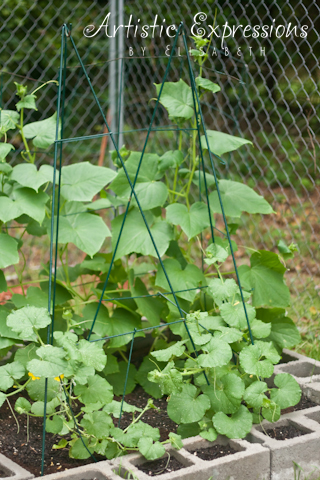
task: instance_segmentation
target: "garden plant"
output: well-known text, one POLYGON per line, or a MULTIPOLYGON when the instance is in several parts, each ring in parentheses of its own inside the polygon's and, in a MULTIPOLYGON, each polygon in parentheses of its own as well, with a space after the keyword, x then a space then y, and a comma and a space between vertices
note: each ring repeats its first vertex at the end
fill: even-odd
MULTIPOLYGON (((281 410, 298 403, 301 395, 299 384, 288 374, 278 374, 268 384, 283 348, 290 348, 299 342, 299 333, 292 320, 286 316, 286 308, 290 303, 290 292, 284 281, 285 261, 292 257, 295 247, 279 243, 279 253, 236 245, 230 237, 241 225, 241 216, 248 214, 273 214, 272 206, 252 189, 241 183, 216 179, 213 163, 221 160, 221 156, 252 142, 247 140, 204 128, 199 100, 205 95, 214 95, 221 87, 201 75, 208 40, 194 38, 195 48, 192 54, 199 72, 195 80, 189 57, 190 73, 189 84, 183 80, 166 82, 155 86, 155 110, 164 108, 178 133, 177 149, 163 152, 146 150, 148 138, 141 152, 131 151, 128 145, 112 152, 115 169, 97 166, 84 162, 66 166, 36 165, 37 154, 54 143, 58 153, 63 137, 63 124, 56 122, 60 112, 44 120, 24 125, 24 109, 36 109, 36 93, 17 83, 17 110, 1 110, 0 268, 15 266, 22 292, 0 307, 0 356, 7 359, 0 367, 0 405, 7 401, 18 415, 44 417, 45 431, 62 436, 55 448, 70 447, 69 455, 83 460, 96 453, 110 459, 136 449, 150 461, 165 454, 165 442, 181 449, 183 438, 198 434, 212 442, 221 434, 231 438, 245 438, 253 425, 265 419, 272 423, 280 418, 281 410), (26 265, 22 248, 25 237, 47 235, 56 249, 56 259, 43 266, 38 286, 24 289, 23 276, 26 265), (152 399, 167 396, 167 414, 179 427, 177 433, 170 433, 168 440, 161 443, 159 431, 141 419, 146 410, 155 408, 152 399), (139 383, 151 397, 143 410, 113 396, 132 392, 139 383), (149 352, 134 366, 131 361, 135 338, 151 336, 149 352), (19 133, 25 148, 14 167, 7 161, 13 148, 9 135, 19 133), (250 263, 236 267, 235 253, 239 247, 251 251, 250 263), (87 254, 79 263, 71 266, 68 259, 73 248, 87 254), (122 412, 132 413, 132 423, 124 429, 120 429, 122 412), (222 216, 225 222, 225 231, 219 230, 214 222, 222 216), (224 266, 231 257, 235 265, 232 271, 224 266), (122 210, 110 221, 110 213, 120 206, 122 210), (29 395, 18 396, 24 390, 29 395)), ((0 289, 8 290, 5 273, 0 271, 0 289)))

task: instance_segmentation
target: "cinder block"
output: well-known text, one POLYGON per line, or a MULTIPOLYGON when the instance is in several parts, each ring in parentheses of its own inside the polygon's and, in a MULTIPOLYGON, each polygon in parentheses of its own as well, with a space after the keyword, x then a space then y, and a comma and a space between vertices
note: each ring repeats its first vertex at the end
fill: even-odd
POLYGON ((311 382, 313 383, 309 383, 301 385, 302 390, 305 395, 311 400, 316 403, 320 404, 320 382, 311 382))
MULTIPOLYGON (((185 467, 173 472, 157 475, 157 480, 207 480, 211 478, 214 480, 270 480, 270 453, 268 449, 258 444, 251 444, 244 440, 230 440, 224 437, 220 437, 214 442, 209 442, 198 436, 183 440, 184 448, 178 451, 173 449, 169 446, 167 450, 170 454, 177 458, 185 467), (238 452, 210 461, 205 461, 189 452, 195 449, 207 448, 216 444, 224 445, 228 444, 238 452)), ((150 480, 150 476, 139 470, 138 466, 147 461, 139 454, 133 454, 121 458, 116 461, 116 471, 124 479, 128 473, 134 474, 138 480, 150 480)))
POLYGON ((309 384, 315 382, 320 382, 320 362, 297 353, 284 349, 282 355, 282 359, 283 363, 276 365, 274 369, 274 374, 283 373, 288 373, 292 375, 297 381, 301 385, 309 384))
POLYGON ((270 457, 271 461, 270 466, 271 476, 271 480, 292 480, 294 477, 294 462, 301 467, 304 476, 311 480, 315 480, 319 478, 320 472, 320 457, 319 453, 320 433, 320 424, 314 419, 309 417, 313 412, 310 411, 318 409, 317 413, 320 421, 320 410, 318 406, 313 409, 308 409, 306 416, 302 412, 295 412, 284 415, 278 422, 272 423, 264 421, 259 425, 255 425, 252 429, 251 433, 247 436, 247 440, 251 442, 259 443, 270 449, 270 457), (304 435, 284 440, 277 440, 270 437, 263 433, 271 428, 285 426, 290 424, 296 427, 304 433, 304 435))
POLYGON ((120 480, 118 476, 114 474, 111 467, 112 463, 108 461, 103 461, 70 469, 62 472, 45 475, 41 477, 38 477, 34 480, 100 480, 120 480))
POLYGON ((0 474, 1 480, 25 480, 29 479, 34 478, 34 475, 29 472, 0 453, 0 469, 3 473, 0 474))

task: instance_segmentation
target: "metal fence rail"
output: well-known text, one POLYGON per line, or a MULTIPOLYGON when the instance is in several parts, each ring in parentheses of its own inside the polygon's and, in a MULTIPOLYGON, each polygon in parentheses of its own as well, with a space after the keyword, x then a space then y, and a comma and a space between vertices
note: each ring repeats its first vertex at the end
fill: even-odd
MULTIPOLYGON (((254 38, 237 33, 233 39, 231 35, 222 42, 214 36, 204 75, 221 86, 221 92, 205 99, 204 114, 208 128, 221 130, 227 133, 243 136, 253 141, 255 148, 245 148, 227 158, 227 166, 218 166, 221 177, 244 181, 252 186, 272 203, 278 214, 269 219, 256 216, 250 218, 242 230, 242 242, 258 248, 274 248, 279 239, 298 244, 299 251, 294 261, 287 265, 293 269, 287 277, 294 297, 293 311, 297 317, 312 305, 320 310, 318 291, 320 284, 320 226, 320 187, 318 162, 320 135, 320 41, 320 7, 317 1, 297 0, 250 0, 246 3, 240 0, 208 1, 193 0, 187 3, 174 0, 107 2, 88 0, 62 2, 39 0, 31 5, 22 0, 4 0, 0 8, 0 54, 3 85, 3 105, 8 108, 14 105, 14 81, 37 86, 57 76, 61 27, 64 22, 72 22, 73 35, 76 39, 102 106, 113 122, 113 131, 139 129, 147 126, 152 108, 148 102, 155 94, 153 83, 159 83, 167 62, 166 49, 170 42, 168 36, 148 38, 122 36, 120 40, 107 38, 103 28, 97 36, 86 38, 83 34, 84 27, 93 24, 100 25, 110 10, 112 16, 110 25, 128 21, 131 14, 135 23, 151 25, 158 14, 158 23, 165 19, 164 25, 177 24, 182 20, 190 32, 196 16, 200 28, 205 27, 210 33, 210 25, 218 26, 259 25, 290 28, 293 33, 276 36, 254 38), (200 23, 200 12, 207 17, 200 23), (303 35, 303 26, 307 26, 307 36, 303 35), (123 85, 118 81, 122 75, 123 85), (119 110, 123 117, 117 117, 119 110)), ((75 58, 71 57, 67 83, 67 135, 74 136, 85 133, 99 133, 103 127, 97 108, 82 77, 75 58)), ((104 153, 100 142, 93 143, 85 142, 81 150, 74 151, 71 144, 65 151, 65 162, 86 159, 97 161, 104 153)), ((52 87, 38 91, 39 110, 43 116, 54 112, 56 103, 55 89, 52 87)), ((187 78, 182 50, 181 57, 175 59, 170 79, 187 78)), ((143 133, 123 133, 123 141, 138 149, 143 133)), ((39 119, 39 114, 30 112, 29 118, 39 119)), ((50 159, 47 153, 42 159, 50 159)))

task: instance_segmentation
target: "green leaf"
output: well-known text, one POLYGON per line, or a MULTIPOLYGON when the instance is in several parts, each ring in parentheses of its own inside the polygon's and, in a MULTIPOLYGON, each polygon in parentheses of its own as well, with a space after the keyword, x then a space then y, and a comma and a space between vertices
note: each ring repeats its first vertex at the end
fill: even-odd
POLYGON ((57 443, 59 444, 54 444, 52 448, 53 449, 59 449, 64 448, 68 445, 68 441, 64 438, 63 438, 57 443))
POLYGON ((12 201, 6 197, 1 197, 0 207, 7 209, 6 213, 2 213, 3 217, 3 221, 7 221, 23 214, 27 215, 41 224, 45 216, 45 206, 49 198, 49 197, 45 192, 39 191, 38 193, 29 188, 19 187, 14 190, 12 194, 12 201))
POLYGON ((118 361, 116 357, 110 354, 108 354, 107 357, 107 362, 105 367, 103 370, 103 374, 106 375, 115 373, 119 372, 119 370, 118 361))
POLYGON ((217 338, 226 342, 230 344, 236 342, 242 338, 243 336, 242 332, 237 329, 233 328, 220 326, 221 327, 217 327, 218 332, 217 330, 214 334, 215 338, 217 338))
MULTIPOLYGON (((113 388, 114 394, 119 396, 123 395, 124 391, 125 379, 126 379, 127 371, 128 364, 122 360, 119 364, 119 372, 113 374, 106 377, 107 380, 113 388)), ((130 364, 128 377, 126 387, 126 394, 131 393, 134 389, 136 385, 135 376, 137 372, 136 367, 132 364, 130 364)))
POLYGON ((31 306, 26 306, 19 310, 17 310, 7 316, 7 325, 14 331, 19 333, 20 338, 28 340, 33 340, 37 341, 37 337, 34 331, 34 329, 38 330, 47 326, 51 323, 51 319, 46 308, 39 308, 31 306))
MULTIPOLYGON (((31 381, 27 386, 26 389, 31 399, 35 401, 39 401, 44 402, 45 398, 45 383, 46 379, 43 377, 38 380, 31 381)), ((60 388, 60 383, 52 378, 47 378, 47 400, 48 402, 54 399, 59 394, 60 388)))
POLYGON ((158 442, 153 443, 153 439, 150 437, 141 437, 138 443, 138 447, 141 454, 148 460, 153 460, 157 459, 161 457, 165 454, 165 448, 161 443, 157 441, 158 442))
MULTIPOLYGON (((243 329, 247 329, 248 327, 245 313, 243 303, 239 302, 238 304, 234 305, 229 303, 225 303, 220 306, 220 312, 221 316, 226 323, 231 326, 236 328, 243 329)), ((251 305, 246 303, 245 305, 247 314, 248 315, 249 323, 253 321, 256 315, 256 310, 251 305)))
MULTIPOLYGON (((105 317, 106 321, 104 329, 102 331, 102 324, 101 326, 100 335, 103 331, 103 337, 121 335, 111 339, 109 345, 112 348, 118 348, 126 344, 132 340, 132 333, 128 333, 127 335, 122 335, 128 332, 132 332, 136 328, 141 328, 141 322, 139 318, 131 313, 127 310, 122 308, 117 308, 113 311, 112 318, 105 317)), ((143 332, 138 332, 134 337, 144 336, 143 332)))
POLYGON ((114 426, 111 417, 104 411, 95 411, 97 412, 88 413, 84 415, 81 421, 81 425, 85 430, 87 434, 92 435, 100 439, 110 436, 109 435, 110 428, 114 426))
MULTIPOLYGON (((0 163, 0 173, 5 175, 9 175, 11 173, 12 169, 11 165, 7 164, 9 163, 1 162, 0 163)), ((4 145, 3 143, 2 145, 4 145)))
POLYGON ((171 150, 166 152, 160 157, 158 165, 158 171, 162 173, 166 172, 167 169, 171 168, 175 168, 179 166, 183 163, 184 159, 183 154, 180 150, 171 150))
MULTIPOLYGON (((3 161, 9 153, 10 151, 15 149, 13 145, 9 143, 5 143, 1 142, 0 145, 0 160, 3 161)), ((4 165, 4 173, 10 173, 11 170, 12 172, 12 167, 7 164, 3 163, 5 164, 1 165, 3 167, 4 165), (5 171, 5 170, 9 170, 7 171, 5 171)), ((0 170, 1 171, 3 171, 3 170, 0 170)))
MULTIPOLYGON (((125 223, 115 259, 116 260, 121 257, 133 253, 139 253, 143 255, 150 255, 157 258, 157 255, 143 219, 139 210, 133 208, 128 214, 125 223)), ((164 255, 169 246, 170 241, 173 239, 173 227, 166 222, 153 216, 150 211, 145 212, 145 216, 156 245, 159 252, 160 256, 164 255)), ((123 219, 123 215, 118 215, 112 222, 112 244, 114 249, 118 238, 123 219)))
POLYGON ((19 414, 24 414, 30 412, 31 408, 31 403, 26 399, 22 397, 19 397, 16 402, 14 408, 19 414))
MULTIPOLYGON (((27 367, 27 363, 32 359, 37 357, 36 353, 37 345, 33 343, 31 343, 25 347, 21 348, 18 349, 15 354, 14 359, 20 363, 26 368, 27 367)), ((20 338, 18 337, 12 337, 15 338, 20 338)))
POLYGON ((268 401, 266 405, 262 408, 262 414, 264 418, 270 422, 275 422, 279 420, 281 415, 281 411, 280 407, 276 403, 268 401))
MULTIPOLYGON (((150 359, 150 355, 144 357, 142 364, 141 364, 135 377, 136 381, 139 383, 148 394, 157 399, 162 397, 162 393, 159 385, 152 382, 148 379, 148 373, 155 369, 155 365, 150 359)), ((165 368, 165 363, 157 362, 158 365, 161 370, 165 368)))
POLYGON ((201 191, 205 191, 206 186, 207 184, 207 187, 215 186, 216 185, 215 178, 212 174, 210 174, 207 172, 205 172, 206 184, 205 184, 203 171, 196 170, 194 173, 193 180, 192 180, 195 185, 199 188, 199 176, 200 178, 200 185, 201 191))
POLYGON ((3 268, 19 263, 18 244, 15 239, 8 235, 4 233, 0 233, 0 268, 3 268))
POLYGON ((75 394, 81 396, 80 400, 84 403, 94 403, 99 401, 105 404, 110 403, 113 398, 112 386, 103 378, 97 374, 89 377, 87 386, 77 384, 75 388, 75 394))
POLYGON ((7 397, 4 393, 0 392, 0 407, 3 405, 6 400, 7 397))
MULTIPOLYGON (((59 233, 59 243, 72 243, 91 257, 100 250, 106 237, 110 237, 111 234, 109 229, 100 216, 87 213, 82 213, 73 215, 63 216, 60 217, 59 233)), ((50 234, 50 226, 48 222, 48 234, 50 234)))
POLYGON ((208 90, 212 92, 213 93, 215 93, 221 90, 220 86, 205 78, 201 77, 197 77, 195 80, 197 88, 198 87, 200 87, 206 90, 208 90))
POLYGON ((85 205, 85 206, 87 209, 96 211, 108 208, 112 206, 112 205, 111 201, 107 198, 101 198, 99 199, 94 201, 90 203, 85 205))
POLYGON ((57 377, 64 373, 67 367, 67 363, 64 359, 67 353, 60 348, 49 345, 45 345, 37 349, 36 354, 42 360, 36 359, 31 360, 27 365, 28 370, 35 376, 48 378, 51 377, 57 377))
POLYGON ((298 344, 301 340, 300 334, 294 322, 290 318, 285 316, 285 310, 283 309, 273 308, 275 309, 257 309, 257 317, 263 321, 266 325, 271 326, 271 331, 269 336, 266 340, 270 340, 280 347, 281 349, 286 348, 290 349, 291 348, 298 344))
POLYGON ((25 373, 25 369, 23 365, 16 361, 12 362, 14 363, 5 364, 7 365, 0 366, 0 389, 4 391, 5 391, 12 387, 14 384, 15 379, 19 379, 23 377, 25 373))
MULTIPOLYGON (((38 401, 34 403, 33 403, 31 407, 31 412, 37 416, 44 416, 44 401, 38 401)), ((50 415, 54 413, 56 408, 61 402, 59 398, 55 397, 51 401, 47 402, 46 407, 46 415, 50 415)))
POLYGON ((271 389, 270 397, 272 401, 279 405, 281 409, 284 409, 295 405, 300 402, 301 396, 301 390, 299 385, 295 379, 289 374, 285 373, 282 373, 275 376, 274 383, 278 388, 271 389))
POLYGON ((185 348, 184 341, 179 341, 177 342, 176 342, 171 346, 167 348, 152 352, 151 355, 153 357, 158 361, 163 362, 168 362, 172 357, 173 356, 178 357, 182 356, 185 350, 185 348))
POLYGON ((254 319, 254 320, 250 322, 251 331, 254 337, 257 338, 265 338, 269 336, 271 331, 271 324, 262 322, 260 320, 254 319))
MULTIPOLYGON (((7 284, 5 276, 2 270, 0 270, 0 292, 6 292, 7 290, 7 284)), ((0 328, 0 336, 1 334, 1 326, 0 328)))
POLYGON ((20 101, 16 103, 16 108, 19 113, 22 108, 30 109, 33 109, 37 111, 39 109, 37 109, 35 101, 37 97, 33 94, 29 94, 29 95, 24 96, 23 100, 20 100, 20 101))
MULTIPOLYGON (((55 140, 56 136, 56 131, 57 115, 55 112, 52 116, 44 120, 39 121, 28 124, 23 127, 24 136, 28 139, 33 139, 33 146, 40 148, 46 148, 53 144, 55 140)), ((62 130, 60 126, 59 131, 62 130)))
POLYGON ((138 443, 140 438, 145 437, 149 437, 155 442, 159 440, 160 436, 159 429, 151 426, 145 423, 140 420, 140 421, 130 426, 125 434, 122 429, 115 428, 111 431, 111 435, 118 441, 124 445, 128 447, 136 447, 138 443))
POLYGON ((91 329, 98 307, 99 306, 99 312, 95 320, 94 326, 92 331, 102 337, 106 336, 111 333, 109 327, 108 329, 109 313, 108 308, 103 304, 99 305, 99 303, 97 302, 86 305, 83 311, 83 318, 88 321, 86 323, 82 323, 82 327, 86 329, 91 329))
POLYGON ((152 371, 148 373, 148 379, 152 382, 157 383, 160 387, 162 395, 169 395, 173 394, 180 393, 183 387, 183 378, 180 372, 174 368, 174 362, 170 361, 167 365, 162 371, 156 370, 158 369, 152 371))
POLYGON ((6 132, 11 129, 17 129, 16 124, 18 124, 20 119, 19 113, 15 111, 11 110, 2 110, 1 108, 0 113, 0 128, 2 132, 6 132))
MULTIPOLYGON (((202 272, 196 265, 188 264, 184 270, 176 259, 164 259, 163 264, 171 283, 173 290, 177 292, 176 295, 184 299, 192 302, 197 294, 196 289, 201 283, 205 285, 205 279, 202 272), (182 290, 194 289, 189 291, 182 291, 182 290)), ((161 265, 159 265, 155 283, 157 286, 162 288, 167 291, 171 290, 165 276, 161 265)))
POLYGON ((212 420, 215 427, 219 434, 225 435, 229 438, 243 438, 251 431, 252 425, 252 415, 244 405, 241 405, 236 413, 229 417, 223 412, 219 412, 214 415, 212 420))
MULTIPOLYGON (((145 210, 149 210, 159 206, 163 206, 168 196, 168 190, 165 184, 156 180, 158 169, 158 163, 159 159, 158 155, 152 154, 144 154, 141 168, 139 172, 135 187, 135 191, 142 209, 145 210)), ((126 175, 122 167, 119 171, 117 176, 110 187, 119 197, 123 198, 127 201, 131 194, 131 188, 126 175)), ((131 152, 129 159, 126 161, 125 166, 131 181, 133 184, 140 161, 141 156, 141 152, 131 152)), ((133 199, 133 205, 136 204, 134 197, 133 199)))
POLYGON ((174 448, 178 450, 184 447, 182 441, 181 436, 176 434, 172 432, 170 432, 169 435, 169 439, 171 444, 174 448))
MULTIPOLYGON (((159 102, 167 109, 170 118, 180 118, 189 119, 194 115, 193 102, 192 91, 190 87, 181 79, 177 82, 166 82, 163 87, 159 102)), ((155 84, 157 95, 159 95, 161 84, 155 84)))
POLYGON ((123 403, 118 401, 112 400, 112 402, 108 404, 103 407, 103 411, 107 412, 107 413, 112 415, 115 418, 120 418, 120 417, 121 403, 122 405, 122 412, 134 413, 137 412, 142 412, 142 409, 133 405, 131 405, 124 401, 123 403))
POLYGON ((48 303, 48 294, 43 291, 37 287, 28 287, 26 298, 24 295, 17 294, 13 294, 12 301, 17 308, 21 308, 27 306, 33 306, 47 309, 48 303))
POLYGON ((91 366, 97 371, 101 371, 105 367, 107 359, 106 355, 104 351, 102 342, 97 342, 91 343, 85 339, 81 339, 78 344, 78 347, 80 358, 83 364, 87 366, 91 366))
POLYGON ((42 165, 38 171, 36 165, 24 163, 25 164, 19 164, 14 167, 11 175, 11 179, 16 181, 21 185, 32 189, 38 192, 39 187, 48 182, 53 182, 53 167, 49 165, 42 165))
POLYGON ((181 437, 183 439, 195 436, 199 434, 201 429, 197 421, 192 423, 186 424, 182 424, 178 426, 177 432, 181 437))
POLYGON ((279 240, 278 245, 278 249, 281 255, 284 260, 287 260, 294 257, 294 252, 298 251, 297 246, 298 245, 293 244, 292 242, 288 248, 287 246, 283 240, 279 240))
MULTIPOLYGON (((221 195, 223 205, 226 216, 236 217, 240 217, 243 212, 254 214, 256 213, 267 214, 274 213, 274 212, 270 204, 261 196, 248 186, 241 183, 228 180, 219 180, 219 188, 221 195)), ((221 209, 217 191, 213 191, 209 196, 210 206, 213 212, 217 213, 221 213, 221 209)))
POLYGON ((216 440, 218 435, 217 431, 212 427, 209 428, 209 429, 205 431, 201 431, 199 435, 203 438, 209 441, 210 442, 212 442, 216 440))
POLYGON ((249 406, 253 408, 258 408, 262 407, 264 402, 267 398, 264 394, 268 389, 268 387, 266 383, 262 381, 255 381, 250 385, 246 389, 245 393, 244 394, 244 399, 249 406))
POLYGON ((210 224, 207 206, 202 202, 195 202, 191 207, 189 211, 186 205, 176 203, 169 205, 166 209, 166 218, 169 223, 176 225, 180 225, 185 234, 187 235, 189 240, 200 233, 206 228, 210 226, 210 224))
POLYGON ((79 438, 73 443, 72 444, 69 452, 69 456, 72 458, 79 459, 86 459, 90 457, 90 453, 92 454, 94 451, 94 447, 90 446, 89 443, 89 439, 85 438, 81 437, 83 438, 79 438))
POLYGON ((66 200, 73 201, 91 201, 93 197, 116 177, 116 172, 110 168, 95 166, 88 162, 79 163, 62 167, 61 194, 66 200))
POLYGON ((56 415, 54 416, 53 416, 52 420, 48 419, 46 421, 46 432, 50 433, 57 434, 62 430, 63 426, 63 421, 61 417, 56 415))
POLYGON ((153 326, 159 325, 161 322, 163 310, 165 309, 165 305, 159 298, 153 297, 147 297, 148 293, 149 293, 144 283, 140 278, 136 278, 134 285, 135 286, 131 285, 131 293, 132 297, 140 297, 147 296, 144 298, 135 298, 135 301, 138 307, 141 314, 146 317, 150 325, 153 326))
POLYGON ((239 288, 234 279, 226 279, 223 284, 220 279, 216 278, 209 281, 209 286, 208 290, 217 305, 221 306, 224 301, 229 299, 233 297, 239 290, 239 288))
POLYGON ((214 337, 206 344, 201 348, 209 353, 199 355, 197 359, 197 363, 202 367, 206 368, 210 368, 227 365, 232 357, 232 351, 230 345, 222 340, 214 337))
MULTIPOLYGON (((223 155, 225 153, 230 152, 236 150, 245 144, 253 145, 251 141, 238 137, 224 133, 220 131, 211 130, 207 130, 207 134, 209 146, 210 151, 215 154, 219 156, 223 155)), ((207 150, 208 148, 205 136, 203 134, 201 137, 201 145, 204 150, 207 150)))
POLYGON ((250 257, 251 268, 244 265, 239 267, 240 280, 246 290, 253 289, 252 304, 256 307, 266 306, 269 307, 287 307, 290 303, 290 291, 284 282, 283 275, 286 270, 280 261, 278 255, 272 252, 261 250, 250 257))
POLYGON ((280 358, 271 341, 268 343, 260 341, 257 341, 254 345, 250 345, 242 349, 239 355, 240 360, 240 364, 244 371, 249 374, 256 375, 263 378, 267 378, 271 376, 273 372, 273 364, 277 364, 280 358))
POLYGON ((211 265, 217 262, 224 262, 229 255, 228 250, 215 243, 213 243, 206 249, 205 254, 206 258, 205 259, 205 263, 210 266, 211 265))
POLYGON ((243 380, 235 374, 230 373, 216 380, 215 385, 206 385, 203 390, 205 394, 209 397, 212 409, 217 412, 220 411, 226 414, 235 413, 239 409, 245 389, 245 386, 243 380))
POLYGON ((193 385, 189 384, 185 384, 181 392, 177 394, 170 396, 167 409, 169 417, 178 424, 183 423, 193 423, 201 420, 205 413, 210 407, 210 401, 208 397, 202 394, 197 397, 197 388, 193 385))

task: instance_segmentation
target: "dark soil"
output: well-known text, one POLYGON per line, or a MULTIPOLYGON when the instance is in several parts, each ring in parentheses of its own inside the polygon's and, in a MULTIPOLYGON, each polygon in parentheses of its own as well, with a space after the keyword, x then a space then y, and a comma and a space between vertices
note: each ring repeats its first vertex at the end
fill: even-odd
POLYGON ((190 451, 190 453, 191 453, 197 456, 203 460, 207 460, 208 461, 228 455, 233 454, 238 452, 228 445, 218 445, 218 444, 207 448, 203 448, 190 451))
MULTIPOLYGON (((142 416, 141 420, 154 427, 159 428, 160 434, 160 441, 168 440, 169 433, 172 432, 176 433, 177 425, 167 416, 167 403, 166 396, 157 400, 153 400, 154 405, 159 408, 159 411, 154 409, 149 410, 142 416)), ((143 408, 146 406, 147 401, 150 396, 145 392, 141 386, 137 386, 133 392, 125 396, 125 401, 130 404, 143 408)), ((123 413, 120 426, 123 429, 127 427, 132 421, 132 414, 128 413, 123 413)), ((120 401, 122 397, 115 397, 116 400, 120 401)))
POLYGON ((296 405, 292 407, 290 407, 281 411, 281 414, 290 413, 294 411, 296 411, 314 407, 318 405, 307 397, 307 396, 303 394, 299 403, 296 405))
POLYGON ((288 426, 278 427, 266 430, 266 434, 270 437, 277 440, 284 440, 289 439, 300 436, 304 435, 307 433, 298 429, 296 426, 292 425, 286 425, 288 426))
MULTIPOLYGON (((27 444, 27 425, 26 416, 16 414, 20 427, 19 433, 17 433, 17 425, 6 401, 0 409, 0 452, 36 476, 40 476, 42 443, 42 418, 34 417, 29 417, 29 441, 27 444)), ((58 443, 62 436, 46 433, 44 474, 47 474, 59 472, 94 462, 92 458, 84 460, 78 460, 70 458, 68 454, 68 448, 53 450, 52 445, 58 443)), ((171 431, 176 432, 177 425, 169 419, 166 413, 167 404, 166 397, 158 400, 154 400, 154 404, 161 410, 149 410, 142 418, 143 421, 154 427, 158 427, 160 431, 161 441, 166 440, 171 431)), ((130 403, 142 408, 146 405, 149 395, 145 393, 142 387, 137 387, 134 392, 126 396, 126 402, 130 403)), ((130 424, 132 420, 132 414, 124 413, 121 422, 121 428, 124 428, 130 424)), ((18 396, 13 395, 10 399, 11 406, 13 407, 18 396)), ((94 454, 97 461, 105 460, 105 457, 94 454)), ((2 475, 0 470, 0 479, 2 475)))
POLYGON ((184 468, 184 465, 177 460, 174 456, 170 456, 170 458, 166 457, 156 460, 147 462, 137 466, 137 468, 145 473, 150 476, 154 476, 162 474, 168 473, 184 468))
MULTIPOLYGON (((9 471, 4 471, 4 470, 0 468, 0 478, 8 477, 8 472, 9 471)), ((11 474, 11 473, 9 474, 10 476, 11 474)))

